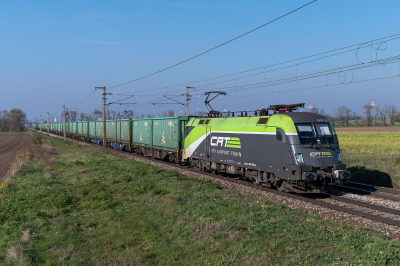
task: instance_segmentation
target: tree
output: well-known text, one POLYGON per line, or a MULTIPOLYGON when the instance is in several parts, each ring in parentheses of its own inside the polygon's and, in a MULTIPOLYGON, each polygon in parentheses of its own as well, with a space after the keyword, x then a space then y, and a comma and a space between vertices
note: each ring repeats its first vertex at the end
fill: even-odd
POLYGON ((374 117, 374 124, 375 126, 379 126, 380 122, 379 120, 380 120, 381 104, 377 104, 379 105, 376 105, 374 117))
POLYGON ((17 109, 15 108, 11 110, 9 114, 10 120, 9 130, 13 132, 22 132, 24 128, 24 125, 26 121, 26 115, 21 109, 17 109))
POLYGON ((390 126, 394 126, 396 120, 397 114, 397 110, 395 106, 393 105, 389 105, 387 108, 389 120, 390 120, 390 126))
POLYGON ((98 120, 103 117, 103 112, 102 112, 99 110, 95 109, 92 113, 94 120, 98 120))
POLYGON ((373 118, 372 113, 372 108, 373 108, 371 104, 369 103, 367 103, 367 104, 363 106, 364 107, 362 108, 366 110, 363 112, 365 115, 365 126, 367 126, 367 127, 372 125, 373 118))
POLYGON ((170 110, 164 111, 160 113, 158 113, 158 116, 163 117, 172 117, 174 116, 174 112, 171 108, 170 110))

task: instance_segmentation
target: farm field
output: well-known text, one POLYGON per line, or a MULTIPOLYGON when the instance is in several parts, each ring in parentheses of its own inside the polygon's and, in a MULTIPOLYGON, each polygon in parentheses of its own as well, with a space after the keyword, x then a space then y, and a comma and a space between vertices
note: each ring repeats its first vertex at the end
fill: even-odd
POLYGON ((356 264, 369 265, 396 265, 400 263, 400 242, 375 231, 348 225, 342 225, 300 212, 269 201, 262 201, 224 189, 213 183, 190 179, 174 171, 161 169, 135 161, 116 157, 108 153, 43 136, 43 143, 38 145, 52 146, 52 152, 32 160, 10 180, 10 185, 0 188, 0 264, 5 265, 205 265, 325 265, 329 264, 348 265, 356 264))
POLYGON ((341 132, 337 132, 344 162, 348 164, 352 175, 351 181, 371 184, 381 186, 392 187, 398 189, 400 188, 400 132, 341 132))
POLYGON ((15 161, 18 154, 22 153, 28 149, 31 143, 31 135, 29 134, 0 133, 0 185, 3 180, 5 175, 10 169, 15 161))
POLYGON ((390 126, 392 127, 386 126, 388 127, 345 127, 339 128, 341 127, 335 127, 336 131, 343 132, 400 132, 400 126, 390 126))

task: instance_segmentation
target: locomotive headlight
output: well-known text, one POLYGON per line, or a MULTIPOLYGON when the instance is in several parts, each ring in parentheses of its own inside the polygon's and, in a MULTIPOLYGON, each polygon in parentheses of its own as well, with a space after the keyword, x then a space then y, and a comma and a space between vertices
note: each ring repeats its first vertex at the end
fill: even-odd
POLYGON ((337 152, 337 156, 338 162, 342 163, 340 162, 342 162, 341 156, 341 153, 339 152, 337 152))
POLYGON ((299 163, 304 163, 304 161, 302 153, 296 153, 295 155, 296 159, 296 161, 299 165, 299 163))

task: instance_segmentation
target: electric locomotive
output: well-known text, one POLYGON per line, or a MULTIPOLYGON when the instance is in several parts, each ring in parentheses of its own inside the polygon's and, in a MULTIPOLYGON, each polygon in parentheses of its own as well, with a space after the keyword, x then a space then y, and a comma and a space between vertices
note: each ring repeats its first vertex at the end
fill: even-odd
POLYGON ((279 191, 302 193, 320 193, 329 191, 332 184, 342 184, 350 177, 350 173, 342 162, 338 139, 334 127, 327 117, 323 115, 309 112, 292 112, 305 104, 294 104, 290 105, 274 105, 263 111, 261 116, 217 117, 194 118, 188 122, 185 131, 185 139, 182 160, 201 170, 206 170, 216 173, 227 173, 240 176, 255 183, 268 187, 276 187, 279 191))

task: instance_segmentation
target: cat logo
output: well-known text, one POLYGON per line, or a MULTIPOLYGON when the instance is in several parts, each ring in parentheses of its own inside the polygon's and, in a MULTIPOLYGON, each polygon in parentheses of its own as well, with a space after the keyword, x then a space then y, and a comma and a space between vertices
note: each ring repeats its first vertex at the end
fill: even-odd
POLYGON ((330 152, 311 152, 310 154, 310 158, 315 158, 328 157, 332 157, 332 153, 330 152))
POLYGON ((220 137, 215 136, 211 137, 211 146, 218 146, 232 148, 241 148, 241 143, 239 138, 233 137, 220 137))

